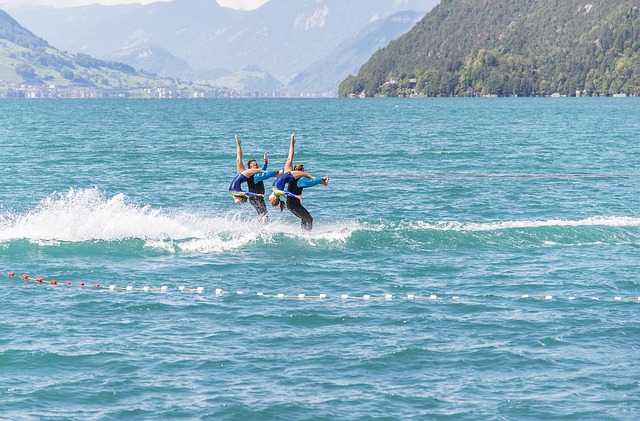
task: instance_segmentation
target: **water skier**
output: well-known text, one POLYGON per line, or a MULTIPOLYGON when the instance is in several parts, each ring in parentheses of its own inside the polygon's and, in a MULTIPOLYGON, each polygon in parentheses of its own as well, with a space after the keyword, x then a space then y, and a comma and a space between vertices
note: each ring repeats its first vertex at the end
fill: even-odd
POLYGON ((238 175, 233 179, 229 188, 229 192, 234 198, 235 204, 242 204, 248 199, 258 214, 261 219, 266 221, 269 217, 264 199, 264 194, 265 190, 263 180, 281 174, 282 170, 275 170, 267 171, 268 161, 268 155, 265 151, 264 158, 264 165, 259 169, 256 159, 252 159, 247 162, 248 169, 246 169, 242 161, 242 155, 241 142, 237 135, 235 135, 236 145, 236 164, 238 175), (248 192, 242 191, 241 184, 247 182, 248 192))
POLYGON ((281 212, 285 206, 281 198, 285 198, 287 208, 297 217, 301 219, 301 225, 302 229, 310 231, 313 225, 313 219, 309 212, 302 204, 302 193, 304 188, 313 186, 320 184, 327 186, 329 181, 328 177, 314 177, 305 172, 303 164, 298 164, 294 167, 292 166, 294 154, 295 137, 292 133, 290 143, 289 154, 285 165, 283 174, 279 176, 275 181, 272 188, 272 193, 269 197, 270 203, 274 206, 280 205, 281 212))

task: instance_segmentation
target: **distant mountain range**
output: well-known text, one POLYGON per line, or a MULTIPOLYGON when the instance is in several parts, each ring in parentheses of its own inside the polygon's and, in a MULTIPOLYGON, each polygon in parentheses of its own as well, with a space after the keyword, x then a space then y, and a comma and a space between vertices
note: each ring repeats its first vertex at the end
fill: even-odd
POLYGON ((72 54, 60 51, 54 48, 46 41, 30 32, 4 11, 0 10, 0 97, 28 97, 32 98, 51 97, 126 97, 130 96, 155 97, 229 96, 233 93, 212 87, 174 81, 139 72, 129 65, 118 62, 97 59, 83 53, 72 54))
POLYGON ((68 8, 25 6, 11 10, 12 15, 26 27, 60 49, 76 53, 84 53, 103 60, 116 61, 162 76, 212 84, 247 91, 281 91, 293 94, 322 93, 335 94, 340 81, 357 70, 375 51, 406 32, 437 4, 438 0, 272 0, 254 11, 239 11, 221 7, 213 0, 175 0, 144 5, 92 6, 68 8))
POLYGON ((538 0, 517 1, 509 0, 444 0, 408 32, 377 52, 361 67, 359 72, 340 83, 340 95, 393 96, 419 95, 430 96, 607 96, 640 95, 640 2, 636 0, 564 0, 560 1, 538 0))

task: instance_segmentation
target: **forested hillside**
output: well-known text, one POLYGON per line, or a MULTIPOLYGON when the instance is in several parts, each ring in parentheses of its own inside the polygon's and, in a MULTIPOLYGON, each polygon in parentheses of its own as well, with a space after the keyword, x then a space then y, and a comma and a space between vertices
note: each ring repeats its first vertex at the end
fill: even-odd
POLYGON ((358 94, 392 96, 416 95, 433 96, 466 96, 495 95, 499 96, 588 95, 640 94, 640 2, 636 0, 539 0, 522 1, 501 0, 443 0, 408 33, 377 52, 361 68, 357 76, 350 76, 340 84, 339 95, 358 94))

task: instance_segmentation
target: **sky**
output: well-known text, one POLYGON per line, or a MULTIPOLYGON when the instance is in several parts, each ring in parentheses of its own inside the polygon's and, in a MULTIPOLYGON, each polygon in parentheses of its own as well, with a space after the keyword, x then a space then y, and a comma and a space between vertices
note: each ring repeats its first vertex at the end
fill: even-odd
MULTIPOLYGON (((159 0, 0 0, 0 7, 14 8, 27 3, 41 5, 54 6, 59 8, 81 6, 98 3, 104 5, 111 5, 137 3, 148 4, 159 0)), ((252 10, 260 6, 270 0, 216 0, 221 6, 243 10, 252 10)))

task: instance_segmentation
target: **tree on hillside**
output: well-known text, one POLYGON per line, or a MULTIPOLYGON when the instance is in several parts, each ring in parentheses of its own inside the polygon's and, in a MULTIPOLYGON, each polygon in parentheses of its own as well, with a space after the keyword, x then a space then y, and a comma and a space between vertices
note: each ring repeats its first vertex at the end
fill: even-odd
POLYGON ((25 82, 34 82, 39 80, 35 72, 34 68, 26 64, 17 64, 15 68, 15 73, 22 78, 25 82))

